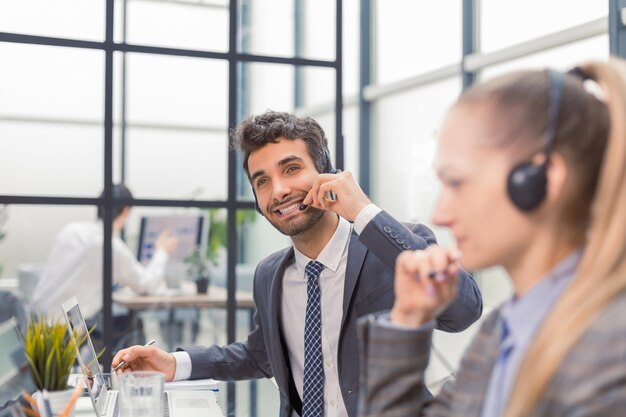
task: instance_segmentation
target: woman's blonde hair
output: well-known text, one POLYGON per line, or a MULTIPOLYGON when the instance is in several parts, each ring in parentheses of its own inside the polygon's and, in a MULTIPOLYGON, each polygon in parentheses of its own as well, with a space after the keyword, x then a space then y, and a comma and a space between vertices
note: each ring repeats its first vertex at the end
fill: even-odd
MULTIPOLYGON (((504 416, 509 417, 527 417, 531 414, 567 354, 606 305, 626 289, 626 82, 624 61, 614 59, 609 63, 591 62, 578 67, 585 78, 595 81, 601 90, 602 100, 585 90, 581 80, 566 75, 554 151, 562 154, 569 167, 564 202, 561 207, 565 221, 575 229, 585 250, 573 281, 556 303, 534 338, 520 367, 504 416)), ((547 114, 547 104, 550 87, 545 73, 523 74, 501 79, 486 89, 494 95, 485 92, 469 93, 470 96, 481 96, 492 102, 510 101, 509 116, 517 117, 517 126, 539 119, 538 128, 546 127, 546 115, 539 117, 538 112, 547 114), (525 100, 515 96, 514 92, 526 88, 530 88, 521 94, 530 98, 525 100), (537 101, 543 102, 543 107, 536 107, 537 101)), ((535 131, 534 135, 538 140, 533 149, 541 149, 543 137, 542 131, 535 131)), ((503 140, 510 141, 519 136, 510 131, 503 140)))

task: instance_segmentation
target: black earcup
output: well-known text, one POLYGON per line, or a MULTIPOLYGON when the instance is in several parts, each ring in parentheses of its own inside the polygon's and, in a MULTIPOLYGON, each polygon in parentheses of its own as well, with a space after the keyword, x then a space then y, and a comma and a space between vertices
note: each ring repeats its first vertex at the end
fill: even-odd
POLYGON ((524 162, 514 167, 509 174, 507 181, 507 192, 510 199, 515 206, 523 211, 530 211, 538 207, 545 198, 547 190, 547 185, 546 164, 535 165, 529 162, 524 162))
POLYGON ((251 184, 252 191, 254 196, 254 202, 256 211, 263 216, 264 216, 258 204, 258 201, 255 190, 254 191, 254 186, 251 184))

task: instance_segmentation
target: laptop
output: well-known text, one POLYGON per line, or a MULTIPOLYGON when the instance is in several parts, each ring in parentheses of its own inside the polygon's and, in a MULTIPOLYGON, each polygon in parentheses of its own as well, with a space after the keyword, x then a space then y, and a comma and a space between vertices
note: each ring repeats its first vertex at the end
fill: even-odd
MULTIPOLYGON (((118 391, 109 389, 102 372, 83 316, 80 310, 77 299, 74 297, 62 304, 63 310, 71 336, 76 344, 78 362, 88 386, 87 390, 92 401, 96 417, 119 417, 119 410, 118 391), (81 346, 76 342, 84 340, 81 346)), ((165 391, 163 408, 165 417, 224 417, 217 403, 214 391, 165 391)))
POLYGON ((37 389, 31 376, 30 369, 26 357, 21 333, 20 332, 16 320, 13 318, 0 324, 0 417, 11 416, 23 416, 19 401, 21 391, 24 390, 29 393, 34 393, 37 389))

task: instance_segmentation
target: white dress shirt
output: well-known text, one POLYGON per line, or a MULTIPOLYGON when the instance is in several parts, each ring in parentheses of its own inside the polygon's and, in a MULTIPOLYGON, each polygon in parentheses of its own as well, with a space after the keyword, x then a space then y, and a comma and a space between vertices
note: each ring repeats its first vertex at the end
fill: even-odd
MULTIPOLYGON (((316 260, 324 266, 319 277, 319 283, 321 295, 322 333, 322 352, 324 364, 324 409, 326 417, 347 417, 347 412, 341 395, 337 365, 339 335, 342 318, 344 281, 347 262, 348 244, 352 227, 345 219, 340 218, 336 231, 330 240, 320 253, 316 260)), ((304 349, 304 329, 306 313, 307 281, 305 270, 306 265, 312 260, 294 248, 296 262, 286 268, 282 284, 283 292, 281 303, 281 329, 287 345, 293 378, 299 395, 303 399, 304 349)))
MULTIPOLYGON (((324 405, 325 417, 347 417, 347 412, 341 393, 337 363, 340 328, 343 315, 343 295, 349 243, 352 227, 349 222, 340 217, 335 232, 316 260, 325 266, 319 277, 320 282, 322 319, 322 345, 325 375, 324 384, 324 405)), ((288 349, 292 373, 297 391, 302 399, 303 387, 304 353, 304 329, 307 294, 307 281, 304 271, 306 264, 311 260, 294 247, 295 262, 286 268, 283 278, 283 293, 281 303, 281 330, 288 349)), ((370 204, 360 211, 354 222, 354 230, 359 235, 367 225, 382 209, 370 204)), ((187 379, 191 374, 191 360, 187 352, 175 352, 176 368, 174 380, 187 379)), ((294 410, 293 417, 298 416, 294 410)))
MULTIPOLYGON (((73 222, 64 227, 55 239, 50 256, 39 279, 33 295, 32 306, 35 311, 58 317, 62 314, 61 304, 76 295, 86 320, 92 318, 102 309, 102 293, 103 289, 102 266, 103 225, 100 220, 95 222, 73 222)), ((115 235, 112 239, 112 274, 114 283, 127 285, 139 293, 154 293, 162 285, 165 268, 168 258, 167 252, 160 250, 156 251, 146 267, 138 262, 135 256, 124 242, 115 235)))

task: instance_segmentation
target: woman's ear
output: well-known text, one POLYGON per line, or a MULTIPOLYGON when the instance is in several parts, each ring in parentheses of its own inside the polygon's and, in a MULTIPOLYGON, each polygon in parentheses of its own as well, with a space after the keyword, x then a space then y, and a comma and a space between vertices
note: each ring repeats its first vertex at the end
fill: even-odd
POLYGON ((553 204, 562 198, 565 189, 568 172, 568 167, 565 160, 561 154, 555 152, 550 155, 550 159, 547 170, 547 185, 546 200, 549 204, 553 204))

